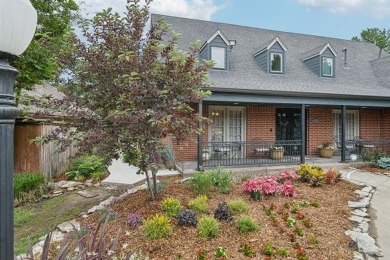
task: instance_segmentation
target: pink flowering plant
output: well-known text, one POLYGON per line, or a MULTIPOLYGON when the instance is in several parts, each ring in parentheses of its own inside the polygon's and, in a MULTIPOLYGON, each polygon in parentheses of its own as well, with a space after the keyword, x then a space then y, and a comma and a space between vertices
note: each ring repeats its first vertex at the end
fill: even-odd
POLYGON ((251 179, 245 180, 242 184, 243 191, 249 194, 251 198, 257 201, 261 199, 263 195, 273 195, 280 194, 285 196, 296 197, 296 193, 295 188, 291 180, 295 179, 299 176, 292 172, 283 172, 277 176, 262 177, 251 179))

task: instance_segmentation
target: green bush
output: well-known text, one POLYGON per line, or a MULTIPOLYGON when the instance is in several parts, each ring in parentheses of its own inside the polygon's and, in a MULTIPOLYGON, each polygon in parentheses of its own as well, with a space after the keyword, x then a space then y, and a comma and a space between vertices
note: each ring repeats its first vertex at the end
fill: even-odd
POLYGON ((225 193, 229 193, 233 184, 233 180, 231 172, 224 172, 221 166, 217 166, 214 170, 209 171, 205 173, 210 175, 211 176, 213 181, 213 185, 216 187, 218 192, 225 193))
POLYGON ((169 237, 172 231, 172 227, 170 221, 170 220, 167 216, 159 214, 157 214, 148 219, 144 220, 144 235, 147 239, 152 240, 164 238, 169 237))
POLYGON ((378 160, 385 156, 380 150, 375 149, 373 150, 368 150, 363 152, 362 154, 362 158, 364 163, 370 163, 374 164, 378 162, 378 160))
POLYGON ((241 232, 245 233, 257 230, 259 229, 259 224, 256 223, 256 220, 251 217, 247 215, 243 216, 241 216, 236 222, 236 226, 241 232))
POLYGON ((377 165, 381 168, 386 169, 390 169, 390 157, 382 157, 384 158, 380 158, 377 162, 377 165))
POLYGON ((164 211, 167 215, 168 217, 172 217, 178 214, 182 207, 179 199, 169 197, 165 199, 162 202, 161 206, 164 211))
POLYGON ((206 216, 201 218, 200 219, 198 223, 198 231, 201 237, 205 238, 209 238, 213 237, 217 234, 219 227, 219 223, 215 218, 206 216))
POLYGON ((248 211, 249 210, 249 206, 244 200, 240 198, 241 199, 232 200, 228 201, 228 205, 232 211, 236 212, 237 213, 243 213, 248 211))
POLYGON ((191 199, 188 204, 189 208, 190 208, 198 212, 198 213, 202 213, 206 212, 207 208, 207 199, 208 199, 206 195, 200 195, 195 198, 196 199, 191 199))
POLYGON ((38 173, 21 173, 19 174, 15 174, 13 180, 14 178, 14 201, 15 205, 17 205, 40 198, 45 191, 46 187, 45 182, 45 178, 42 174, 38 173))
POLYGON ((103 172, 105 169, 105 159, 96 155, 84 155, 86 156, 79 157, 73 160, 71 170, 65 174, 68 179, 75 180, 83 180, 87 178, 90 178, 93 173, 98 172, 103 172))
POLYGON ((209 173, 203 172, 196 172, 193 177, 190 181, 190 184, 196 193, 200 194, 204 194, 207 195, 213 186, 213 180, 209 173))

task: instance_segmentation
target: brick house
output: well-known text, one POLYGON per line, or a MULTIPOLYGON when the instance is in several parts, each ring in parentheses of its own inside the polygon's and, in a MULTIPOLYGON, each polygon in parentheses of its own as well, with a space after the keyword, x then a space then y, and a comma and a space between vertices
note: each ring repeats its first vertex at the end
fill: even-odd
MULTIPOLYGON (((179 144, 174 144, 176 159, 183 161, 198 161, 198 166, 259 164, 263 162, 272 163, 299 163, 305 161, 305 155, 318 155, 318 146, 325 143, 331 144, 339 153, 341 162, 348 160, 351 153, 359 154, 368 149, 380 149, 387 153, 390 135, 390 55, 384 51, 379 58, 379 49, 375 45, 333 38, 270 30, 206 21, 168 16, 164 16, 164 21, 169 24, 171 29, 182 34, 178 49, 186 50, 191 42, 199 39, 202 44, 198 58, 215 60, 215 66, 209 73, 209 81, 214 84, 211 88, 212 94, 197 105, 197 109, 206 117, 210 118, 213 124, 203 125, 203 135, 189 137, 187 141, 179 144), (270 159, 270 151, 276 147, 284 149, 283 159, 270 159), (208 151, 207 159, 202 157, 202 151, 208 151)), ((152 14, 152 22, 160 16, 152 14)))

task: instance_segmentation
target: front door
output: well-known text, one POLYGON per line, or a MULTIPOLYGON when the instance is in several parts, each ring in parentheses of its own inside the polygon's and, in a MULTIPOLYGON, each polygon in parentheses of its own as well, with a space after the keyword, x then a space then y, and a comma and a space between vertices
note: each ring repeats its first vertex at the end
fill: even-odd
POLYGON ((301 132, 301 109, 283 108, 278 108, 276 111, 276 141, 289 140, 301 140, 302 137, 301 132))
POLYGON ((302 138, 301 125, 301 110, 294 108, 277 108, 276 111, 276 143, 284 147, 285 149, 285 154, 290 155, 299 155, 301 151, 301 142, 302 138))

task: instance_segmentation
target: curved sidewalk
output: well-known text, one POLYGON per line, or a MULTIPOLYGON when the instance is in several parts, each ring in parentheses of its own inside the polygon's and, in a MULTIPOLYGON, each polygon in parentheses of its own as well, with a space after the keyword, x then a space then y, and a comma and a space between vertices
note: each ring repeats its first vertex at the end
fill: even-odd
POLYGON ((381 248, 383 255, 382 260, 390 259, 390 176, 376 174, 359 170, 359 169, 350 168, 346 169, 340 170, 343 179, 371 186, 376 189, 370 202, 370 208, 369 212, 371 220, 370 230, 369 231, 376 240, 377 245, 381 248))

